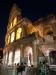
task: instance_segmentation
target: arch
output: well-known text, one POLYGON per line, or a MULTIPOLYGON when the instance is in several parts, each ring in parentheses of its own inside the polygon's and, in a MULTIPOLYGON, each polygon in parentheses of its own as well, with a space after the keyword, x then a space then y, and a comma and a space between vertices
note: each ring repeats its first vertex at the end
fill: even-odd
POLYGON ((42 52, 44 55, 48 64, 52 64, 51 63, 50 59, 51 61, 50 53, 52 51, 56 51, 55 48, 48 48, 43 51, 42 52))
POLYGON ((15 64, 20 63, 20 49, 17 49, 15 52, 14 60, 14 64, 17 63, 15 64))
POLYGON ((55 48, 47 48, 49 49, 45 50, 45 56, 49 56, 49 54, 51 51, 55 51, 55 48))
POLYGON ((48 29, 52 28, 51 29, 53 28, 49 25, 45 26, 44 25, 44 30, 48 29))
POLYGON ((13 26, 15 26, 17 22, 17 18, 16 16, 13 20, 13 26))
POLYGON ((45 26, 44 27, 44 35, 48 35, 53 33, 53 30, 51 26, 49 25, 45 26))
POLYGON ((11 42, 13 42, 15 37, 15 32, 12 32, 11 37, 11 42))
POLYGON ((32 47, 28 46, 24 49, 24 57, 28 58, 27 59, 26 63, 27 63, 29 67, 32 63, 33 65, 33 52, 32 47))
POLYGON ((20 39, 20 37, 22 30, 21 28, 18 28, 16 34, 16 40, 19 39, 20 39))
POLYGON ((50 35, 54 33, 52 32, 54 31, 50 30, 48 31, 47 31, 46 35, 50 35))
POLYGON ((49 35, 53 34, 53 33, 52 29, 47 29, 44 31, 44 35, 49 35))
POLYGON ((50 51, 49 54, 50 60, 50 62, 52 65, 56 65, 56 51, 50 51))

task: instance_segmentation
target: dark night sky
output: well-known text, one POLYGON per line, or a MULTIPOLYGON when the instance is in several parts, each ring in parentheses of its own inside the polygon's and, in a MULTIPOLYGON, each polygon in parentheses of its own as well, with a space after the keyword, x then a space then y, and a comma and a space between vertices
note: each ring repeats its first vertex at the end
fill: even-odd
POLYGON ((56 1, 54 0, 1 0, 3 1, 0 0, 0 48, 3 47, 4 47, 4 43, 6 31, 8 23, 8 19, 11 8, 15 2, 19 7, 20 9, 21 7, 22 13, 22 17, 26 17, 33 22, 38 20, 38 18, 45 17, 49 14, 53 14, 51 13, 56 14, 56 1))

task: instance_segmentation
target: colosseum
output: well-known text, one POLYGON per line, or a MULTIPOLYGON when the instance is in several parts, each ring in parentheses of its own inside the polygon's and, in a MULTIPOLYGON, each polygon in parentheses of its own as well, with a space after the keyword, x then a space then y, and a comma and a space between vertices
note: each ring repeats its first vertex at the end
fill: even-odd
POLYGON ((5 36, 5 44, 3 52, 3 64, 12 65, 16 63, 21 63, 21 62, 25 63, 25 62, 30 66, 32 64, 36 67, 39 62, 45 60, 48 62, 46 63, 52 64, 56 64, 56 58, 55 60, 56 56, 56 15, 52 14, 45 17, 46 18, 41 18, 34 22, 34 23, 29 20, 28 18, 24 17, 21 16, 21 9, 15 4, 14 4, 11 9, 9 16, 9 18, 7 28, 7 32, 5 36))

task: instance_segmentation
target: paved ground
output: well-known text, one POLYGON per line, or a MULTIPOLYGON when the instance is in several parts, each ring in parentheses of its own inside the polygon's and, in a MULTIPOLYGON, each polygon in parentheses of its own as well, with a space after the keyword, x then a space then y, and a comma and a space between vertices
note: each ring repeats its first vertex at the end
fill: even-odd
MULTIPOLYGON (((54 71, 50 71, 51 74, 49 75, 56 75, 56 72, 54 71)), ((0 75, 2 75, 1 72, 1 64, 0 67, 0 75)), ((41 74, 36 74, 39 75, 41 74)), ((10 75, 11 75, 11 74, 10 73, 10 75)))
POLYGON ((0 67, 0 75, 2 75, 1 72, 1 64, 0 67))

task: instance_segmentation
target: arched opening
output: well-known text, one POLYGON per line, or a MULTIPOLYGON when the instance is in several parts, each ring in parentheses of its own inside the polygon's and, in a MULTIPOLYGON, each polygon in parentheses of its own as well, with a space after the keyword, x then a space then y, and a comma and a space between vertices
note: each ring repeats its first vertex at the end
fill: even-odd
POLYGON ((11 42, 13 42, 15 37, 15 32, 12 32, 11 37, 11 42))
POLYGON ((56 51, 50 51, 49 55, 50 57, 50 61, 51 65, 56 65, 56 51))
POLYGON ((48 31, 46 35, 52 35, 53 33, 53 31, 48 31))
POLYGON ((14 64, 17 63, 15 64, 20 63, 20 49, 17 49, 15 52, 14 60, 14 64))
POLYGON ((17 21, 17 17, 15 17, 13 21, 13 26, 16 25, 17 21))
POLYGON ((26 57, 27 61, 26 59, 26 63, 28 64, 29 67, 32 63, 33 65, 33 51, 31 47, 29 46, 25 48, 24 53, 24 57, 26 57))
POLYGON ((44 27, 44 35, 52 35, 53 34, 53 30, 51 26, 49 25, 45 26, 44 27))
POLYGON ((21 28, 18 28, 16 34, 16 40, 20 39, 22 30, 21 28))
POLYGON ((45 50, 45 56, 47 59, 47 63, 51 65, 52 63, 54 66, 54 62, 52 61, 55 61, 56 63, 55 56, 56 58, 55 54, 56 56, 56 52, 55 48, 47 48, 49 49, 45 50))

